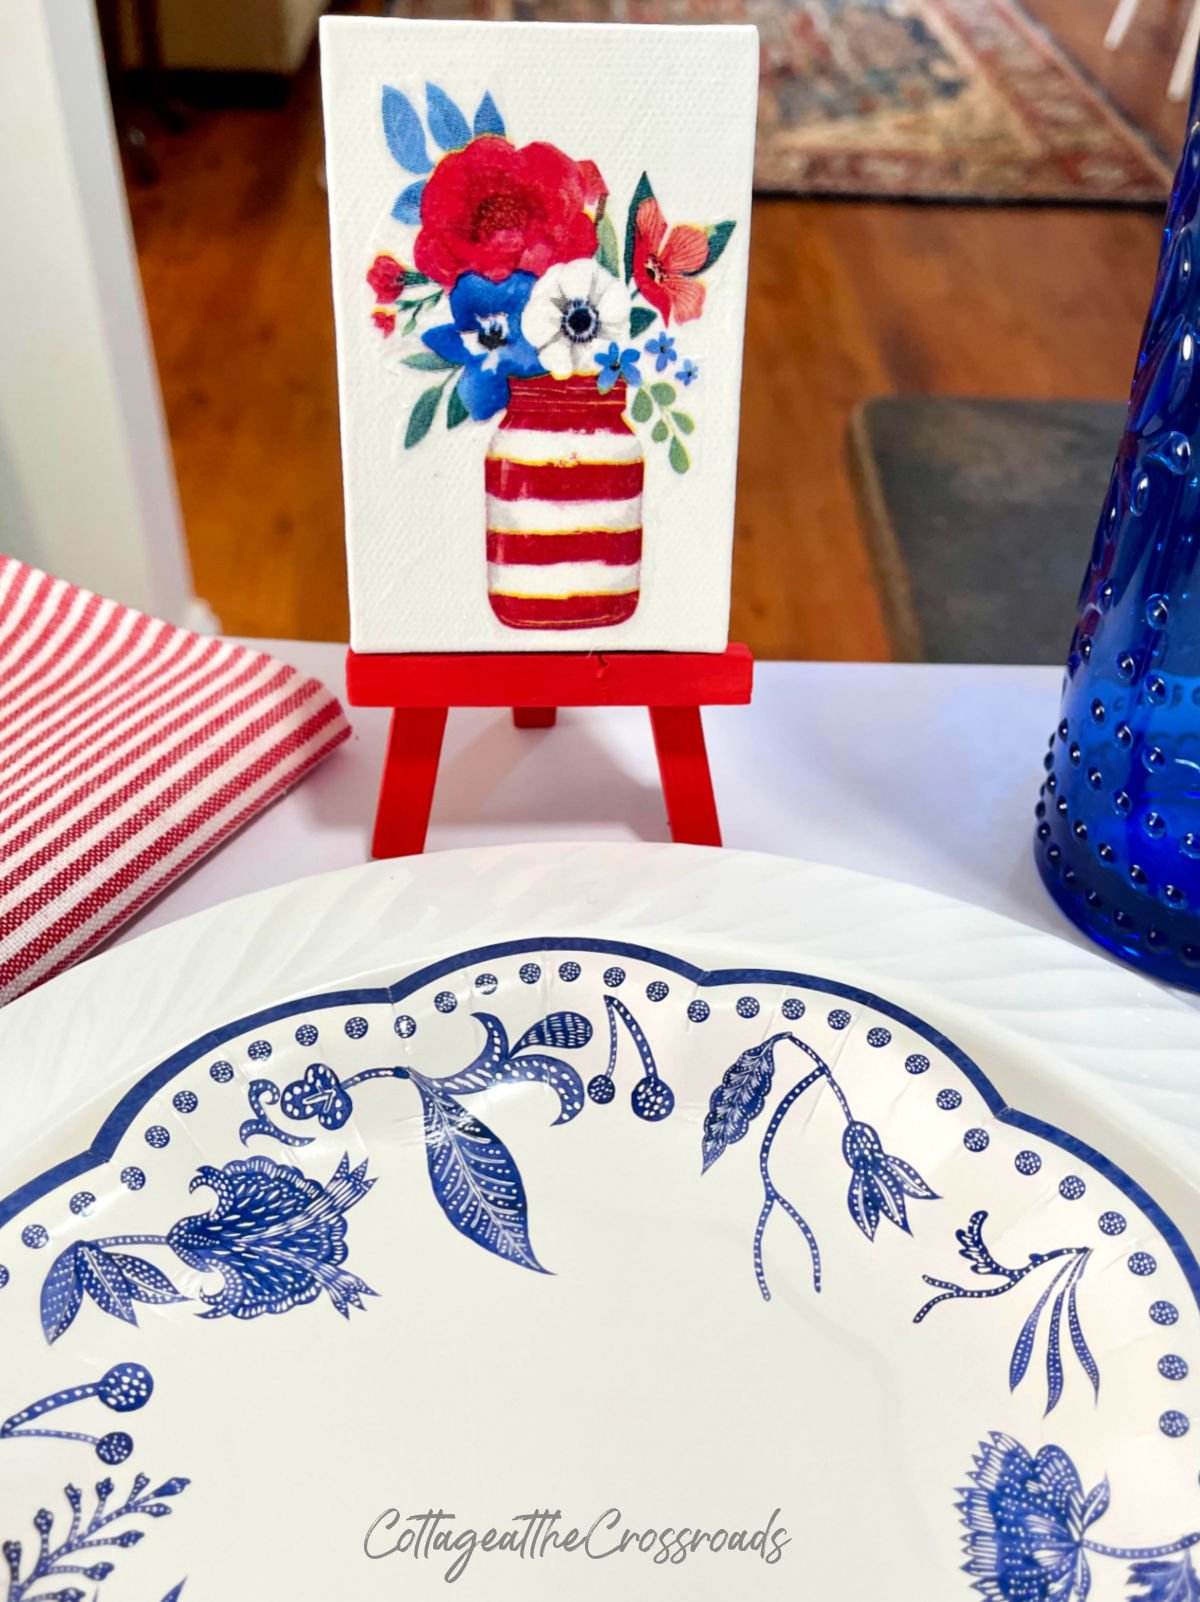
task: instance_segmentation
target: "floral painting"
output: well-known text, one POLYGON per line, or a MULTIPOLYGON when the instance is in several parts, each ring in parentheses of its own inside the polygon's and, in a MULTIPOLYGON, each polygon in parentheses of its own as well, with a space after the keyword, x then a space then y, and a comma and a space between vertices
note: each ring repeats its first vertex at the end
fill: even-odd
MULTIPOLYGON (((431 496, 419 534, 436 543, 442 571, 453 562, 488 608, 497 645, 520 635, 534 648, 548 635, 617 628, 622 647, 701 643, 636 637, 663 561, 679 562, 683 587, 703 580, 709 546, 721 552, 710 581, 726 590, 737 404, 750 167, 733 184, 698 182, 680 115, 647 122, 636 149, 613 133, 617 118, 556 116, 562 90, 544 100, 522 78, 536 79, 542 30, 526 28, 528 67, 479 76, 475 63, 496 59, 483 45, 509 39, 506 29, 445 24, 463 30, 455 71, 409 50, 363 90, 380 159, 370 202, 384 222, 337 243, 337 186, 332 187, 336 258, 345 250, 347 284, 339 302, 340 336, 358 352, 353 394, 366 382, 375 398, 369 426, 387 446, 387 464, 371 457, 380 496, 392 492, 390 515, 408 526, 406 486, 453 486, 452 494, 431 496), (702 504, 714 527, 696 528, 702 504)), ((681 38, 669 55, 656 30, 630 29, 627 48, 643 68, 648 48, 677 71, 696 44, 681 38)), ((740 143, 752 140, 753 102, 747 95, 714 116, 742 121, 740 143)), ((599 105, 615 105, 625 89, 621 79, 591 85, 599 105)), ((348 463, 349 539, 354 547, 356 507, 348 463)), ((673 588, 668 573, 654 605, 669 606, 673 588)), ((713 30, 747 41, 748 29, 713 30)), ((343 398, 350 382, 343 348, 343 398)))

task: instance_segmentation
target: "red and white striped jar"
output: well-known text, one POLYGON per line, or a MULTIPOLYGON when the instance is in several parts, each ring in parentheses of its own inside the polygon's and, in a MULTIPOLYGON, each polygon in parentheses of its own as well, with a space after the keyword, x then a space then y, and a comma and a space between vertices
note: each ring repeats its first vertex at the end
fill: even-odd
POLYGON ((485 464, 489 601, 500 622, 514 628, 567 629, 609 626, 627 620, 637 608, 640 590, 644 464, 641 443, 625 418, 626 386, 622 381, 602 395, 593 377, 511 379, 509 406, 491 441, 485 464))

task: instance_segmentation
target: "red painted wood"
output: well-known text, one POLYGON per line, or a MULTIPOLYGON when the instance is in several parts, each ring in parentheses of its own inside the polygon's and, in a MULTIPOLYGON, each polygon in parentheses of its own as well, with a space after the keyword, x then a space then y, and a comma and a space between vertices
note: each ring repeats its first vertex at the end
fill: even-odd
POLYGON ((424 847, 448 707, 511 707, 518 728, 552 727, 558 706, 643 705, 649 709, 672 839, 679 843, 721 845, 721 838, 699 707, 708 704, 748 704, 752 693, 753 660, 746 646, 734 643, 722 653, 484 653, 360 655, 350 650, 347 657, 347 696, 351 704, 394 708, 373 841, 373 855, 387 857, 420 852, 424 847))
POLYGON ((732 644, 722 653, 565 653, 554 652, 480 653, 347 655, 347 697, 353 705, 425 707, 503 706, 672 705, 748 704, 752 693, 753 659, 746 645, 732 644))
POLYGON ((657 706, 649 709, 671 836, 675 843, 718 846, 722 841, 699 707, 657 706))

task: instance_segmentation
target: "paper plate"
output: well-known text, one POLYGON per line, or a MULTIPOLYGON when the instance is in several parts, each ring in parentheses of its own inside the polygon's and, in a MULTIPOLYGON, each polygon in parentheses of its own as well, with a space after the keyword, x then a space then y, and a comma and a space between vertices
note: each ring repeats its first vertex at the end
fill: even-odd
POLYGON ((454 853, 308 880, 194 917, 85 965, 0 1013, 0 1523, 10 1602, 281 1597, 541 1599, 835 1597, 1187 1600, 1200 1595, 1199 1216, 1195 1158, 1152 1108, 1195 1122, 1196 1012, 1068 944, 910 888, 791 861, 663 847, 592 846, 454 853))

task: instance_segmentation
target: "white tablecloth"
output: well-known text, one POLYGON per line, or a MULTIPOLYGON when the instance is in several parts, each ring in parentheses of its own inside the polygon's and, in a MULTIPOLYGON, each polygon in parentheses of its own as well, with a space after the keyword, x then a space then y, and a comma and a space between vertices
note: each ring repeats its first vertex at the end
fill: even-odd
MULTIPOLYGON (((706 709, 704 719, 725 844, 817 860, 899 879, 970 901, 1066 937, 1080 939, 1046 896, 1032 863, 1033 813, 1048 735, 1057 720, 1060 673, 1051 668, 770 662, 757 665, 754 701, 749 707, 706 709)), ((647 715, 641 709, 565 710, 553 730, 517 731, 502 710, 463 710, 450 715, 427 849, 545 839, 669 839, 647 715)), ((389 714, 347 707, 355 733, 314 775, 235 837, 126 928, 122 940, 234 896, 366 860, 389 714)), ((344 647, 291 641, 253 641, 344 695, 344 647)))

